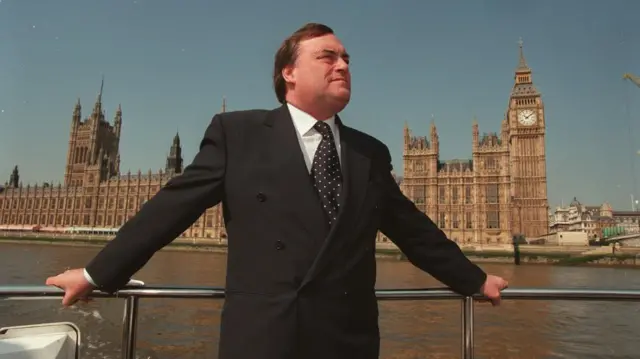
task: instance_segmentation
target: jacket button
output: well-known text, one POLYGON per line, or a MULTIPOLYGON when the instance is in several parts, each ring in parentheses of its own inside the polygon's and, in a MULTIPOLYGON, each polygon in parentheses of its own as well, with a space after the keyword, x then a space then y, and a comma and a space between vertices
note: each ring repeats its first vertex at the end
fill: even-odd
POLYGON ((264 202, 266 200, 266 196, 261 192, 259 192, 256 196, 256 197, 259 202, 264 202))
POLYGON ((278 250, 283 250, 285 247, 284 243, 282 241, 278 240, 277 240, 275 244, 275 248, 278 250))

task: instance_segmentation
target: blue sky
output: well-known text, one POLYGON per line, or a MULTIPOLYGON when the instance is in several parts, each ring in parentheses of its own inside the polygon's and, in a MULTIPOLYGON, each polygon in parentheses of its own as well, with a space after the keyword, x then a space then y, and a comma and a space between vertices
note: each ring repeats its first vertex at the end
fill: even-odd
POLYGON ((284 37, 306 22, 323 22, 333 27, 352 55, 353 98, 341 118, 350 125, 378 137, 390 147, 397 170, 402 168, 402 127, 406 120, 415 134, 427 134, 433 114, 440 135, 441 159, 470 158, 472 117, 477 116, 481 132, 498 131, 505 111, 517 60, 517 41, 522 36, 526 57, 546 106, 549 199, 552 206, 577 196, 582 202, 597 204, 606 201, 621 209, 630 208, 630 193, 640 186, 640 89, 621 79, 623 72, 640 73, 640 2, 618 0, 609 2, 572 0, 418 1, 314 1, 286 0, 262 1, 164 0, 0 0, 0 182, 6 181, 14 164, 19 164, 24 183, 62 180, 72 111, 77 98, 81 98, 84 115, 88 115, 99 89, 101 76, 105 76, 104 104, 111 119, 121 103, 124 117, 121 144, 122 170, 161 169, 175 131, 179 129, 186 161, 190 163, 206 126, 226 95, 229 110, 277 107, 270 81, 273 53, 284 37))

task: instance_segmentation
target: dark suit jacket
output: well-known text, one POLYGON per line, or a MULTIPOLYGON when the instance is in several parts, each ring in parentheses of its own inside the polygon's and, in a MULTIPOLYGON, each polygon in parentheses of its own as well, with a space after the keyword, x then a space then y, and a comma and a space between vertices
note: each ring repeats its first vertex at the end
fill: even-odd
POLYGON ((391 158, 387 147, 377 139, 337 122, 340 130, 344 183, 343 202, 337 223, 330 229, 326 228, 319 201, 314 192, 287 106, 272 111, 258 110, 224 113, 215 116, 205 133, 197 155, 181 176, 174 178, 131 219, 121 229, 117 235, 85 268, 102 290, 112 292, 120 288, 160 249, 182 233, 208 208, 222 202, 228 240, 227 296, 223 309, 219 359, 371 359, 379 357, 378 309, 374 289, 376 276, 375 239, 378 229, 397 244, 411 262, 461 294, 471 295, 480 289, 486 277, 485 273, 465 257, 458 247, 402 194, 391 173, 391 158))

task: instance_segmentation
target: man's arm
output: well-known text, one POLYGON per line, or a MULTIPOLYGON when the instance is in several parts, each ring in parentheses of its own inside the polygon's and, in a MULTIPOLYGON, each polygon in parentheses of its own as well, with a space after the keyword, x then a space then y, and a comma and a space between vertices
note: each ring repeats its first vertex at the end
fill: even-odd
POLYGON ((113 240, 109 242, 87 266, 85 270, 85 278, 94 285, 104 291, 113 292, 123 287, 134 274, 148 262, 154 253, 171 242, 199 218, 206 209, 219 203, 223 197, 226 160, 226 145, 220 115, 216 115, 209 125, 201 142, 199 151, 190 165, 186 167, 182 175, 173 178, 141 208, 139 212, 122 226, 113 240))
POLYGON ((391 157, 385 146, 384 160, 389 170, 384 172, 385 211, 382 215, 380 230, 396 244, 412 264, 428 273, 463 296, 479 293, 488 276, 477 266, 468 260, 457 245, 457 244, 447 238, 443 231, 438 228, 433 221, 417 208, 414 203, 404 196, 391 174, 391 157))

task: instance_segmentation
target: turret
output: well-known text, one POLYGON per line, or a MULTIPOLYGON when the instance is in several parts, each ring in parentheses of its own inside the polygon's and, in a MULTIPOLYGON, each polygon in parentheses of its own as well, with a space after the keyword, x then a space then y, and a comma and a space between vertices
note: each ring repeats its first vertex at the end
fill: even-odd
POLYGON ((122 111, 121 104, 119 104, 114 119, 114 133, 118 139, 120 138, 122 126, 122 111))
POLYGON ((479 129, 477 119, 478 118, 474 117, 472 127, 472 150, 474 153, 477 149, 479 144, 479 129))
POLYGON ((409 123, 405 121, 403 133, 403 137, 404 149, 405 151, 409 149, 409 145, 411 141, 411 133, 408 124, 409 123))
POLYGON ((81 122, 81 103, 80 98, 78 98, 73 113, 72 117, 71 130, 73 132, 77 129, 81 122))
POLYGON ((435 153, 439 153, 439 139, 436 127, 435 122, 434 116, 432 114, 432 120, 430 128, 430 132, 431 148, 435 153))
POLYGON ((19 173, 18 166, 16 165, 13 170, 10 176, 8 184, 8 187, 18 188, 20 185, 20 178, 19 173))
POLYGON ((166 161, 165 172, 171 175, 174 174, 178 174, 182 173, 183 169, 183 162, 181 144, 180 139, 178 131, 173 139, 172 145, 168 156, 166 161))

